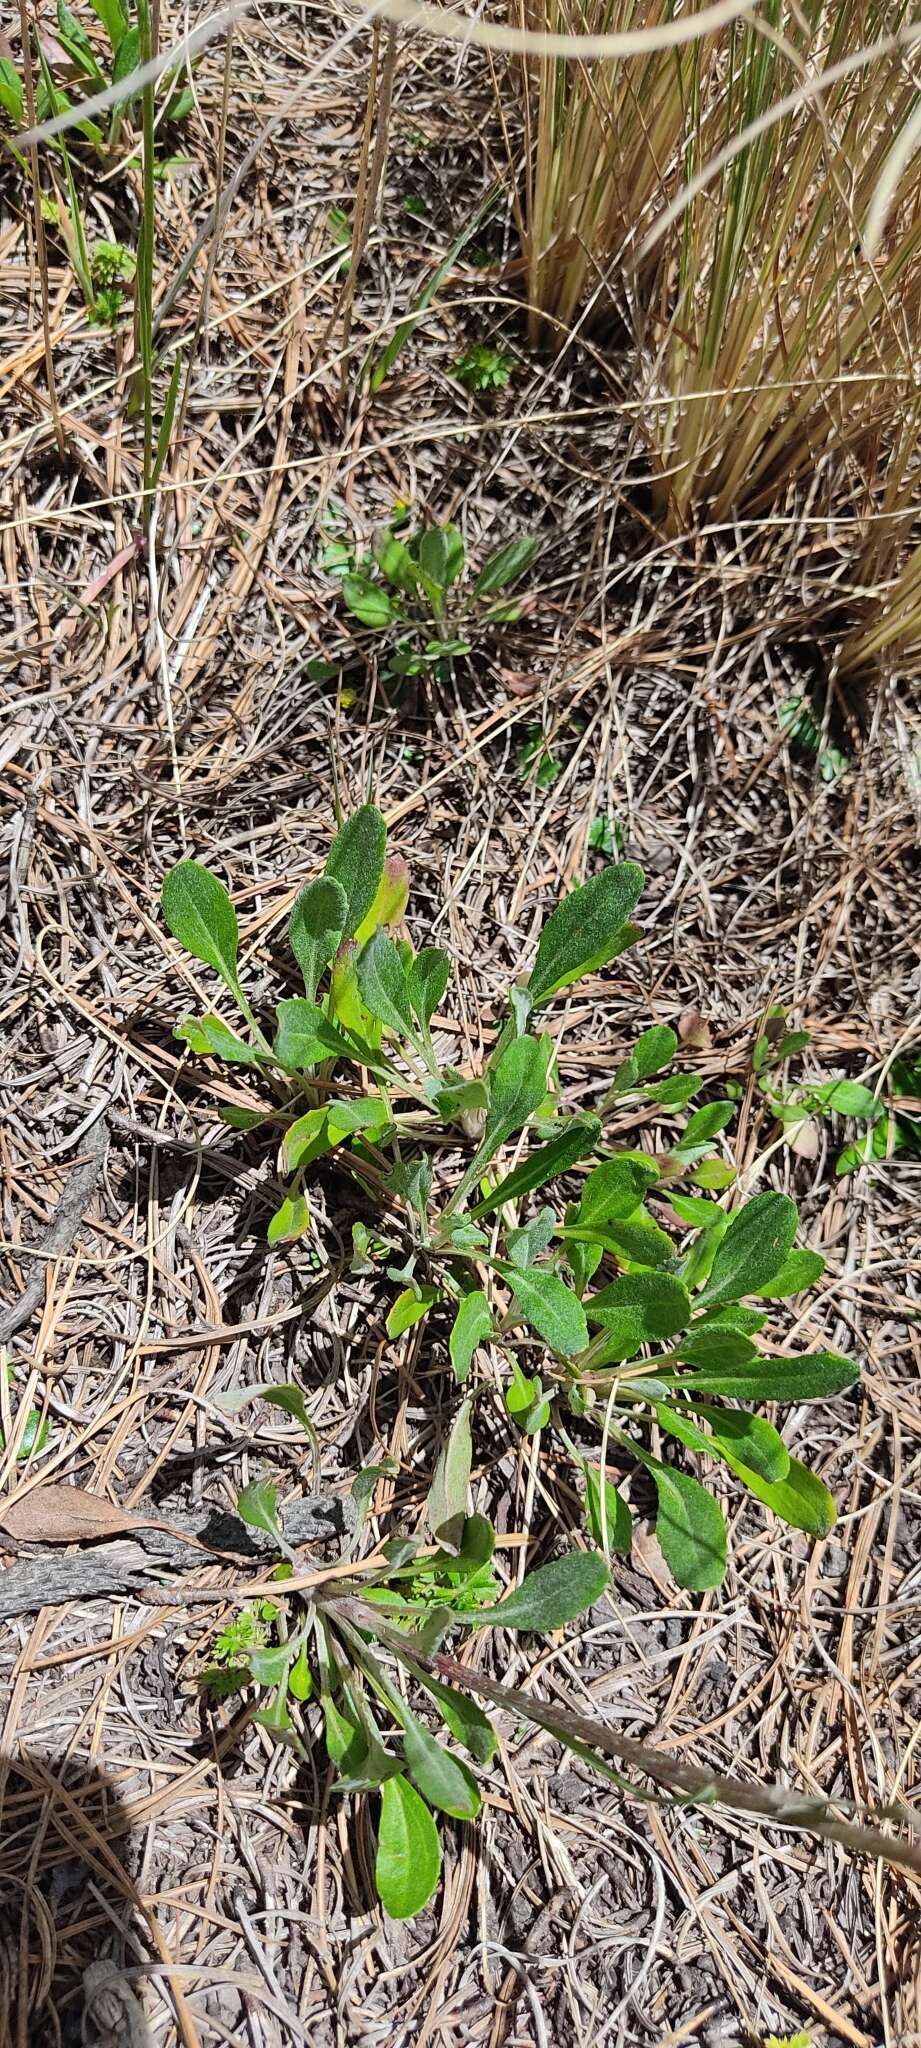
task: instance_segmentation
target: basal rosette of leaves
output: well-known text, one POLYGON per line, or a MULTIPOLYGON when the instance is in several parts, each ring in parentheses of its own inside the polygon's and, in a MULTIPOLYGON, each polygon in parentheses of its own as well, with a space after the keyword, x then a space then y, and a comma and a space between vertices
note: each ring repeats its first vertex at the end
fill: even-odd
MULTIPOLYGON (((463 535, 450 523, 409 529, 405 506, 375 538, 371 551, 355 549, 334 505, 325 514, 327 538, 319 566, 340 584, 345 608, 354 620, 381 639, 384 676, 398 682, 429 673, 442 682, 450 677, 455 662, 470 655, 476 643, 522 616, 522 602, 508 595, 535 561, 540 546, 536 536, 518 535, 490 554, 471 583, 463 535)), ((313 673, 319 678, 331 671, 329 662, 313 663, 313 673)))
MULTIPOLYGON (((704 1477, 716 1465, 793 1528, 821 1537, 835 1521, 828 1488, 791 1454, 763 1405, 830 1398, 858 1380, 857 1363, 828 1351, 786 1356, 765 1335, 771 1303, 809 1288, 824 1270, 821 1255, 796 1246, 797 1208, 787 1195, 767 1189, 737 1203, 732 1168, 717 1146, 735 1111, 730 1101, 705 1101, 655 1153, 608 1140, 610 1121, 656 1105, 672 1126, 688 1111, 698 1078, 672 1072, 679 1041, 667 1025, 644 1030, 619 1065, 597 1114, 566 1115, 560 1106, 555 1041, 544 1025, 555 998, 618 957, 638 935, 631 920, 645 881, 635 863, 612 863, 562 900, 544 924, 532 966, 514 985, 488 1061, 476 1075, 445 1065, 436 1047, 452 966, 446 951, 399 937, 410 886, 405 861, 387 853, 385 819, 372 804, 355 811, 335 837, 323 873, 300 892, 287 927, 304 994, 281 996, 272 1026, 255 1014, 240 980, 237 915, 221 882, 197 861, 183 861, 165 877, 162 908, 174 938, 222 980, 243 1026, 212 1011, 182 1018, 175 1035, 195 1054, 245 1070, 252 1103, 218 1111, 231 1127, 276 1135, 287 1189, 267 1229, 271 1243, 293 1242, 310 1228, 310 1179, 333 1152, 368 1199, 368 1220, 353 1225, 353 1270, 385 1275, 394 1291, 386 1329, 393 1343, 427 1318, 444 1331, 460 1408, 431 1480, 424 1536, 396 1536, 370 1571, 309 1606, 285 1639, 241 1647, 237 1670, 272 1695, 262 1717, 282 1740, 300 1741, 291 1703, 317 1698, 340 1790, 381 1790, 377 1886, 389 1912, 411 1914, 432 1894, 441 1862, 434 1812, 472 1819, 480 1801, 473 1769, 431 1737, 387 1674, 378 1648, 395 1653, 474 1761, 487 1762, 495 1739, 484 1711, 435 1676, 432 1658, 448 1629, 492 1624, 546 1632, 576 1617, 604 1591, 611 1553, 630 1550, 632 1513, 612 1474, 634 1460, 652 1482, 659 1547, 678 1585, 698 1592, 718 1586, 727 1568, 726 1520, 704 1477), (555 1429, 583 1477, 586 1526, 596 1548, 553 1561, 500 1601, 490 1523, 467 1509, 476 1403, 498 1373, 511 1429, 555 1429)), ((240 1497, 240 1512, 286 1549, 272 1485, 256 1483, 240 1497)), ((275 1400, 311 1427, 299 1388, 246 1389, 275 1400)), ((374 1467, 354 1484, 365 1510, 379 1472, 374 1467)))

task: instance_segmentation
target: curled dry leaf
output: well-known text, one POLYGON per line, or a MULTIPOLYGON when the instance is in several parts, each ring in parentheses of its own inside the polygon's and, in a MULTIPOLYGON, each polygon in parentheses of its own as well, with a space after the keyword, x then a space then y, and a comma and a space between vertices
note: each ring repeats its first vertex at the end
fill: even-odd
POLYGON ((807 1118, 787 1130, 787 1141, 791 1150, 799 1157, 808 1160, 815 1160, 819 1155, 821 1140, 818 1126, 813 1118, 807 1118))
POLYGON ((682 1045, 688 1049, 703 1050, 709 1049, 712 1041, 710 1028, 708 1023, 697 1008, 689 1008, 682 1013, 677 1025, 679 1039, 682 1045))

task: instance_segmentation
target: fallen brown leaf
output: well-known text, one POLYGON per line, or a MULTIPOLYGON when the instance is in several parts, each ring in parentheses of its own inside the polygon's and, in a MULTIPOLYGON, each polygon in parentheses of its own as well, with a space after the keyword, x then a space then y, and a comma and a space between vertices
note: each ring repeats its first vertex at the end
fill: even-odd
POLYGON ((23 1541, 53 1543, 83 1541, 118 1535, 144 1522, 145 1518, 128 1513, 104 1497, 65 1483, 52 1483, 34 1488, 8 1505, 0 1505, 0 1523, 8 1535, 23 1541))
POLYGON ((65 1544, 106 1539, 140 1528, 161 1530, 213 1558, 224 1558, 233 1563, 238 1561, 234 1553, 220 1550, 166 1519, 127 1512, 106 1498, 65 1482, 58 1482, 36 1487, 5 1505, 0 1502, 0 1529, 17 1541, 49 1544, 65 1544))

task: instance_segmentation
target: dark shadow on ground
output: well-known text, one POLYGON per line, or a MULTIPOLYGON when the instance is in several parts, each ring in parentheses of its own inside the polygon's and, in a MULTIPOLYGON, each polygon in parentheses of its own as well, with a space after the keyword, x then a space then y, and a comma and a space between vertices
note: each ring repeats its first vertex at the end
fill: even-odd
POLYGON ((143 2018, 144 1995, 140 1979, 156 1957, 147 1914, 129 1871, 135 1858, 126 1806, 116 1779, 101 1769, 22 1745, 0 1759, 0 2048, 152 2048, 153 2039, 143 2018))

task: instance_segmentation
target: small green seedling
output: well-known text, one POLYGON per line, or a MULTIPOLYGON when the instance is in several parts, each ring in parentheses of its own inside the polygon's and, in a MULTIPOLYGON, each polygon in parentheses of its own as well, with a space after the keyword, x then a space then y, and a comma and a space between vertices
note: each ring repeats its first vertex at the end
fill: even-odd
POLYGON ((450 366, 449 374, 456 378, 466 389, 480 393, 505 388, 517 366, 516 357, 489 344, 479 343, 470 345, 450 366))
POLYGON ((552 787, 562 771, 563 764, 553 752, 546 739, 543 727, 539 724, 532 724, 527 730, 525 738, 518 750, 516 760, 518 772, 523 782, 532 783, 538 790, 552 787))
POLYGON ((829 785, 838 782, 849 772, 851 765, 849 757, 824 738, 808 698, 801 694, 788 699, 781 709, 780 717, 782 728, 789 738, 793 749, 803 761, 812 761, 821 780, 829 785))
POLYGON ((390 679, 405 679, 429 672, 439 680, 450 680, 455 661, 470 654, 475 639, 520 616, 520 605, 504 597, 530 568, 538 551, 537 539, 525 535, 504 545, 489 557, 472 583, 465 581, 466 557, 462 535, 451 525, 406 529, 405 509, 399 508, 397 519, 378 536, 371 552, 356 550, 341 531, 331 530, 328 516, 321 566, 340 583, 346 609, 360 625, 383 638, 385 647, 383 674, 390 679))
POLYGON ((843 1148, 836 1161, 836 1174, 843 1176, 870 1164, 884 1162, 899 1154, 904 1158, 921 1158, 921 1050, 916 1046, 903 1057, 894 1060, 888 1071, 886 1093, 889 1106, 883 1106, 883 1113, 871 1120, 869 1130, 843 1148))
POLYGON ((91 266, 92 300, 89 310, 99 325, 114 328, 124 316, 126 309, 126 291, 135 279, 136 260, 133 254, 118 243, 103 241, 94 246, 91 266))
MULTIPOLYGON (((790 1084, 784 1071, 789 1061, 801 1055, 810 1045, 809 1032, 787 1029, 786 1007, 775 1003, 764 1014, 752 1051, 752 1069, 759 1091, 778 1120, 791 1149, 813 1157, 817 1146, 816 1125, 835 1116, 868 1126, 865 1134, 848 1144, 837 1157, 835 1171, 840 1177, 871 1161, 885 1160, 897 1152, 921 1157, 921 1119, 911 1113, 909 1105, 921 1101, 921 1065, 909 1056, 893 1062, 888 1078, 887 1096, 906 1102, 906 1109, 888 1108, 879 1091, 847 1077, 790 1084)), ((728 1084, 726 1092, 736 1097, 742 1092, 737 1084, 728 1084)))
POLYGON ((272 1243, 292 1242, 310 1227, 309 1183, 318 1162, 333 1152, 367 1202, 367 1222, 354 1242, 358 1270, 389 1278, 395 1293, 385 1326, 393 1344, 424 1323, 441 1344, 459 1387, 499 1385, 511 1428, 560 1430, 584 1479, 588 1527, 606 1551, 630 1548, 631 1508, 603 1464, 640 1467, 656 1497, 659 1547, 677 1583, 696 1592, 719 1585, 727 1565, 727 1532, 721 1506, 697 1473, 719 1464, 783 1521, 816 1536, 828 1533, 836 1511, 827 1487, 795 1458, 759 1406, 831 1398, 859 1378, 855 1362, 828 1351, 789 1356, 759 1345, 771 1304, 811 1286, 825 1267, 820 1253, 796 1248, 797 1210, 789 1196, 770 1189, 733 1203, 734 1167, 725 1140, 735 1109, 729 1098, 703 1102, 684 1119, 700 1081, 672 1070, 679 1041, 670 1025, 652 1025, 625 1054, 595 1112, 566 1115, 559 1100, 558 1040, 545 1029, 546 1012, 557 996, 614 961, 638 936, 631 919, 645 880, 635 863, 612 863, 562 900, 541 930, 533 965, 514 984, 490 1056, 477 1072, 457 1070, 445 1056, 438 1024, 452 969, 448 953, 433 945, 416 951, 400 932, 410 885, 405 861, 386 852, 386 821, 368 804, 347 820, 332 845, 323 875, 305 886, 292 910, 287 934, 305 992, 279 1000, 274 1027, 256 1017, 239 979, 237 919, 219 879, 194 861, 182 861, 165 880, 162 906, 173 937, 218 975, 243 1019, 242 1032, 216 1012, 182 1018, 176 1035, 193 1053, 238 1067, 254 1083, 253 1107, 220 1112, 229 1124, 275 1135, 285 1190, 267 1229, 272 1243), (646 1131, 651 1107, 670 1129, 652 1151, 631 1140, 637 1117, 646 1131), (597 1429, 607 1456, 601 1464, 589 1438, 597 1429))

